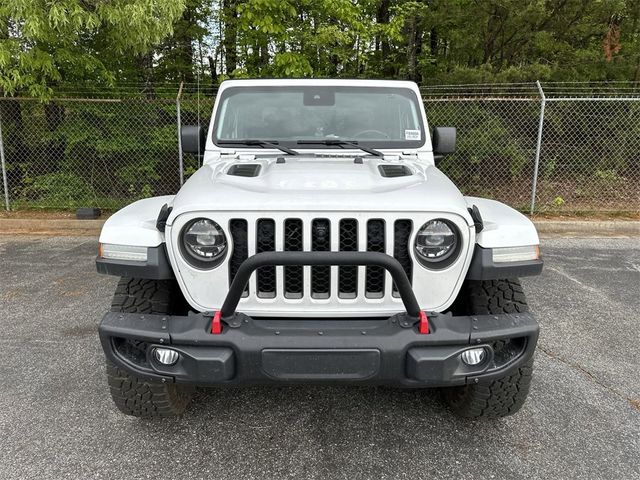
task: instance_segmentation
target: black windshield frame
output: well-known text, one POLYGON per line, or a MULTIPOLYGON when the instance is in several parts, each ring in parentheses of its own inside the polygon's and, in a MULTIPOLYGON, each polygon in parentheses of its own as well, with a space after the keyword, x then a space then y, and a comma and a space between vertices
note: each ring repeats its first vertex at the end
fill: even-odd
MULTIPOLYGON (((222 111, 222 106, 224 101, 231 96, 248 91, 255 93, 263 93, 267 95, 276 91, 294 91, 303 93, 320 89, 343 93, 361 92, 369 90, 375 90, 381 94, 396 94, 404 97, 415 103, 420 131, 420 140, 384 140, 360 138, 344 138, 348 140, 356 140, 358 143, 374 149, 403 150, 418 149, 425 146, 427 132, 426 132, 420 100, 412 89, 404 87, 383 86, 309 85, 297 85, 263 86, 251 85, 253 86, 240 86, 228 87, 220 93, 215 114, 212 135, 213 143, 220 148, 228 148, 229 143, 225 147, 225 138, 217 138, 218 125, 222 111)), ((304 144, 297 144, 298 139, 278 139, 279 144, 289 148, 295 148, 299 150, 316 150, 341 148, 334 145, 304 144)))

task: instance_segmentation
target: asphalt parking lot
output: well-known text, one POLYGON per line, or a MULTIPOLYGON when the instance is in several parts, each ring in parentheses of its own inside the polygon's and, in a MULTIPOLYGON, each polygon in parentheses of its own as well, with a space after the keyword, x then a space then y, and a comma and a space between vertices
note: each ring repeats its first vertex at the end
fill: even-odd
POLYGON ((106 386, 103 358, 96 331, 100 317, 108 308, 117 279, 96 275, 93 261, 98 244, 91 238, 0 237, 0 479, 175 478, 312 478, 316 479, 449 478, 640 478, 640 238, 546 239, 543 244, 546 267, 543 276, 524 280, 530 303, 542 326, 531 396, 520 414, 495 422, 456 419, 442 406, 435 392, 349 387, 272 387, 201 390, 185 415, 178 419, 148 421, 125 417, 112 405, 106 386))

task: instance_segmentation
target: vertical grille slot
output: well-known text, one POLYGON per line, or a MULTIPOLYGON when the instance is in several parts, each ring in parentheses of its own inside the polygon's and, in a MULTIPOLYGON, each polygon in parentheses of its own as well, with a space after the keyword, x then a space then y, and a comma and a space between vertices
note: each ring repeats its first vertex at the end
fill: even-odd
MULTIPOLYGON (((384 296, 385 274, 385 270, 381 267, 370 266, 366 268, 365 294, 367 298, 381 298, 384 296)), ((368 221, 367 226, 367 251, 385 253, 385 224, 383 220, 379 219, 373 219, 368 221)))
MULTIPOLYGON (((340 298, 356 298, 357 294, 358 270, 358 266, 340 266, 339 271, 338 294, 340 298)), ((342 219, 339 224, 339 251, 358 251, 358 223, 356 219, 342 219)))
MULTIPOLYGON (((394 229, 394 256, 399 262, 407 275, 410 282, 412 281, 412 263, 409 249, 410 247, 409 242, 412 230, 412 224, 411 220, 405 219, 395 220, 394 229)), ((394 282, 393 287, 393 295, 397 297, 399 295, 397 287, 394 282)))
MULTIPOLYGON (((247 221, 242 219, 231 219, 230 221, 229 228, 233 243, 233 251, 230 258, 229 265, 229 283, 231 284, 241 264, 248 256, 248 244, 247 221)), ((245 298, 249 293, 248 284, 245 288, 243 295, 245 298)))
MULTIPOLYGON (((301 219, 286 219, 284 225, 284 251, 303 251, 303 224, 301 219)), ((303 290, 303 266, 284 266, 284 283, 285 297, 290 298, 302 298, 303 290)))
MULTIPOLYGON (((327 266, 315 266, 311 268, 311 294, 313 298, 318 298, 325 299, 330 297, 330 277, 331 267, 327 266)), ((315 219, 312 223, 311 236, 312 234, 312 251, 330 251, 331 241, 330 221, 327 219, 315 219)))
MULTIPOLYGON (((256 237, 256 253, 275 251, 275 222, 271 219, 259 219, 257 222, 256 237)), ((276 294, 276 266, 264 266, 257 269, 257 296, 261 298, 274 298, 276 294)))

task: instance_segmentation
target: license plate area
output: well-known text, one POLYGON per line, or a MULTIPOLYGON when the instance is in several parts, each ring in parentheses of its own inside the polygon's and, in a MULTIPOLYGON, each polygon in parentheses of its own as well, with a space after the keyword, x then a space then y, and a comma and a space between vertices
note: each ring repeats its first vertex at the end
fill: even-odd
POLYGON ((380 371, 380 351, 376 349, 264 349, 262 353, 262 369, 270 377, 282 380, 315 380, 319 381, 362 380, 373 377, 380 371))

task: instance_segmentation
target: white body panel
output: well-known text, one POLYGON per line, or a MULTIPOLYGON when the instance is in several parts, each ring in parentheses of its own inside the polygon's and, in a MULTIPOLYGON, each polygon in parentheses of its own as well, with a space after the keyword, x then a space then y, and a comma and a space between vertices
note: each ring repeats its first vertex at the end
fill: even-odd
MULTIPOLYGON (((255 238, 257 220, 273 218, 276 228, 276 251, 282 251, 283 223, 287 218, 301 219, 304 227, 303 251, 311 251, 311 220, 328 219, 331 223, 331 251, 338 251, 337 225, 340 219, 358 219, 359 250, 366 250, 366 233, 363 227, 369 219, 383 219, 388 227, 398 219, 409 219, 413 223, 409 251, 413 261, 412 283, 419 304, 424 310, 444 311, 453 303, 462 285, 472 257, 475 243, 486 248, 539 244, 538 236, 532 223, 524 216, 507 206, 495 201, 463 196, 451 181, 435 167, 430 137, 425 138, 421 147, 407 151, 383 150, 384 159, 365 155, 358 149, 301 149, 298 157, 286 156, 278 150, 246 147, 221 148, 212 143, 213 124, 221 95, 218 95, 208 133, 203 167, 191 176, 176 196, 157 197, 136 202, 113 215, 105 224, 99 241, 105 243, 155 247, 166 241, 169 259, 186 300, 197 311, 214 311, 220 308, 230 285, 229 263, 233 247, 229 226, 230 219, 247 220, 247 238, 255 238), (201 217, 211 218, 224 229, 230 246, 222 265, 210 270, 200 270, 189 265, 183 258, 179 246, 181 230, 189 221, 201 217), (455 262, 441 270, 428 270, 415 260, 413 245, 417 231, 426 221, 442 217, 454 223, 460 232, 461 250, 455 262), (231 176, 226 173, 231 165, 245 162, 262 165, 260 173, 254 177, 231 176), (407 165, 414 175, 395 178, 382 177, 377 166, 390 163, 407 165), (166 203, 173 207, 164 235, 157 231, 155 225, 160 208, 166 203), (484 221, 484 230, 477 236, 468 207, 478 206, 484 221), (276 163, 277 156, 285 156, 285 163, 276 163), (354 163, 355 156, 363 156, 363 163, 354 163)), ((256 273, 251 277, 248 296, 241 300, 239 311, 256 316, 301 317, 342 317, 387 316, 404 310, 401 300, 392 295, 390 274, 386 274, 384 295, 380 298, 367 298, 364 293, 365 267, 359 267, 357 297, 341 299, 337 293, 338 267, 331 267, 331 294, 325 300, 310 296, 310 267, 304 267, 304 291, 301 299, 286 298, 283 294, 283 267, 277 267, 277 285, 275 298, 259 298, 256 294, 256 273)), ((224 82, 220 88, 261 85, 353 85, 375 87, 401 87, 412 89, 420 99, 418 87, 411 82, 340 80, 244 80, 224 82)), ((393 228, 385 227, 386 253, 393 255, 393 228)), ((248 256, 256 253, 255 241, 248 241, 248 256)), ((419 102, 425 130, 428 126, 423 104, 419 102)))
POLYGON ((156 229, 156 223, 160 210, 165 203, 171 204, 175 196, 169 195, 139 200, 118 211, 106 220, 99 238, 99 243, 156 247, 164 242, 164 235, 156 229))
POLYGON ((361 164, 354 164, 353 157, 343 156, 339 159, 325 158, 287 158, 285 164, 276 164, 276 158, 252 160, 252 164, 261 163, 263 167, 260 176, 251 178, 229 176, 225 172, 231 164, 242 163, 232 157, 202 167, 185 184, 175 198, 171 215, 168 220, 169 226, 178 215, 192 212, 218 210, 257 211, 276 211, 280 210, 297 211, 404 211, 408 212, 443 211, 454 213, 465 218, 472 224, 464 197, 450 180, 435 167, 413 160, 402 160, 416 173, 409 177, 383 178, 377 170, 377 165, 381 163, 392 163, 366 157, 361 164))
POLYGON ((492 200, 475 197, 465 197, 469 206, 476 205, 480 211, 483 220, 484 228, 477 236, 477 243, 484 248, 493 248, 519 246, 534 245, 539 245, 539 238, 533 222, 516 210, 502 203, 492 200))

